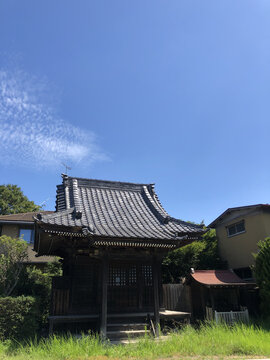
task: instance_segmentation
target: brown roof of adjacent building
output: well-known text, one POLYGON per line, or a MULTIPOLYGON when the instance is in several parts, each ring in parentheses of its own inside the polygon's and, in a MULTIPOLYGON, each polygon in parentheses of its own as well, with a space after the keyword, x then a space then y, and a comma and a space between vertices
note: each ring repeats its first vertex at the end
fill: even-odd
POLYGON ((221 222, 225 216, 226 216, 233 212, 237 211, 248 210, 258 208, 265 209, 269 211, 270 209, 270 204, 256 204, 254 205, 250 205, 237 207, 229 208, 226 210, 213 221, 208 225, 208 228, 215 228, 218 222, 221 222))
POLYGON ((233 272, 234 271, 228 270, 197 270, 190 274, 192 278, 199 283, 205 285, 213 286, 236 285, 246 285, 250 283, 244 281, 233 272))
POLYGON ((0 215, 0 222, 5 222, 14 221, 21 222, 19 221, 33 223, 34 221, 33 217, 34 217, 39 213, 43 214, 44 215, 52 214, 54 212, 52 211, 38 211, 36 212, 31 212, 14 214, 4 215, 0 215))

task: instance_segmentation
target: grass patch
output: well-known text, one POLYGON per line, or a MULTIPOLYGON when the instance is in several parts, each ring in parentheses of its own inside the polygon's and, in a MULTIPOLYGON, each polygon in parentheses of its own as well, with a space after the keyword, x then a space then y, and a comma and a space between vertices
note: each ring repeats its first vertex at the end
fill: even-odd
POLYGON ((102 342, 99 337, 93 336, 83 336, 79 339, 73 336, 53 336, 48 339, 35 340, 24 343, 19 343, 8 341, 0 343, 0 358, 4 360, 40 360, 44 359, 59 360, 86 360, 95 359, 99 360, 114 359, 165 359, 170 357, 181 358, 211 358, 242 357, 270 356, 270 332, 258 326, 237 325, 233 327, 228 327, 224 325, 205 324, 196 329, 191 326, 187 326, 178 332, 172 334, 164 341, 155 341, 151 338, 146 336, 138 342, 134 344, 122 345, 112 345, 102 342))

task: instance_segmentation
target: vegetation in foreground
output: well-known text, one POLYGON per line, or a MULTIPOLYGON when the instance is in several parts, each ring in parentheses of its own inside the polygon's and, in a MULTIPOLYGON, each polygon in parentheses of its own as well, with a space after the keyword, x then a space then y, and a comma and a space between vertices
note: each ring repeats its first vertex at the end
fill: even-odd
POLYGON ((209 358, 213 357, 224 358, 228 356, 237 356, 241 358, 260 356, 270 356, 270 331, 261 327, 243 325, 239 325, 232 327, 228 327, 224 325, 206 324, 197 329, 187 326, 181 330, 172 334, 165 341, 155 341, 147 336, 136 343, 125 345, 110 345, 106 343, 102 343, 98 337, 85 335, 80 338, 69 336, 54 336, 48 339, 44 339, 40 341, 32 341, 23 344, 10 341, 0 343, 0 358, 4 360, 50 359, 53 360, 81 360, 95 358, 101 359, 112 358, 154 359, 172 357, 204 357, 209 358))

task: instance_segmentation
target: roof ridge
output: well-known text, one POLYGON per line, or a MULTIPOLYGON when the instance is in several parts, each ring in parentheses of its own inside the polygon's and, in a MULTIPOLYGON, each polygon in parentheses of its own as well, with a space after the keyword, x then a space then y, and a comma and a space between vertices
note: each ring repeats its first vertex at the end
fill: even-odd
POLYGON ((177 223, 188 226, 192 226, 191 225, 197 228, 202 228, 206 225, 202 224, 197 224, 190 222, 179 219, 169 216, 169 220, 174 222, 177 223))
POLYGON ((73 177, 72 182, 73 199, 75 211, 81 211, 81 205, 79 199, 78 185, 78 181, 75 177, 74 179, 73 177))
POLYGON ((159 208, 165 213, 167 217, 169 216, 170 218, 170 216, 167 212, 162 205, 160 200, 155 190, 155 186, 154 184, 150 184, 150 188, 153 196, 153 198, 159 208))
POLYGON ((118 184, 140 186, 149 186, 156 185, 153 183, 141 183, 129 182, 113 180, 106 180, 102 179, 86 178, 74 177, 66 175, 67 174, 62 174, 63 181, 64 180, 73 180, 73 179, 77 180, 81 180, 93 182, 104 182, 110 184, 118 184))
POLYGON ((153 188, 151 186, 151 194, 148 186, 143 186, 143 193, 142 195, 148 204, 151 208, 158 219, 163 223, 165 219, 166 219, 168 215, 162 207, 158 206, 158 205, 153 196, 154 192, 153 188))

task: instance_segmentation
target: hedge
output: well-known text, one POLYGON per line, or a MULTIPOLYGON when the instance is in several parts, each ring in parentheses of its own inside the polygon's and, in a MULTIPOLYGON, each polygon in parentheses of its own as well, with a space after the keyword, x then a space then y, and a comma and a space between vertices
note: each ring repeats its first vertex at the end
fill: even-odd
POLYGON ((18 297, 0 297, 0 339, 2 340, 10 338, 15 339, 20 339, 27 338, 31 337, 35 335, 38 327, 37 319, 38 317, 37 304, 35 298, 31 297, 20 296, 18 297))

